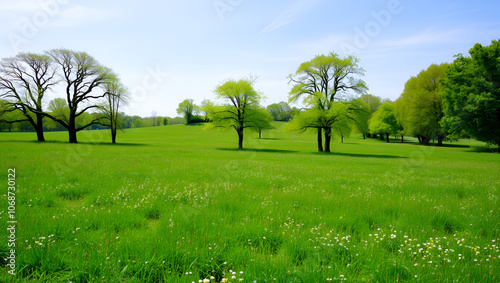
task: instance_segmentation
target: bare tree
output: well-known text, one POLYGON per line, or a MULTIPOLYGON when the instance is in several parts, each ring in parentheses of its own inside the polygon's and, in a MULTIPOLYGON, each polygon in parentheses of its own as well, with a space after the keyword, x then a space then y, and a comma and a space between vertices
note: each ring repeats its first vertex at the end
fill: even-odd
POLYGON ((5 120, 4 122, 11 123, 28 121, 36 131, 38 141, 45 141, 43 130, 43 113, 42 104, 45 93, 53 86, 59 82, 55 77, 56 72, 53 66, 53 62, 49 56, 30 53, 21 53, 14 57, 2 59, 0 66, 0 98, 7 100, 6 106, 2 112, 8 112, 19 111, 24 115, 13 120, 5 120))
POLYGON ((99 87, 109 82, 112 73, 110 69, 102 66, 91 56, 84 52, 79 52, 63 49, 55 49, 48 52, 49 55, 61 70, 62 79, 66 84, 65 90, 67 103, 69 108, 69 115, 67 120, 60 119, 48 113, 43 114, 59 123, 69 131, 69 143, 77 143, 77 132, 78 132, 94 124, 99 124, 100 117, 96 116, 92 120, 81 126, 77 126, 76 119, 87 111, 94 109, 100 109, 99 99, 106 97, 106 92, 101 90, 99 87), (100 93, 96 94, 100 89, 100 93))
POLYGON ((117 131, 122 129, 122 116, 119 111, 121 107, 128 103, 128 91, 125 86, 122 85, 119 80, 115 77, 106 84, 104 88, 106 95, 106 101, 104 105, 102 105, 101 112, 102 115, 100 123, 101 125, 109 127, 111 131, 112 143, 116 143, 116 139, 117 131))

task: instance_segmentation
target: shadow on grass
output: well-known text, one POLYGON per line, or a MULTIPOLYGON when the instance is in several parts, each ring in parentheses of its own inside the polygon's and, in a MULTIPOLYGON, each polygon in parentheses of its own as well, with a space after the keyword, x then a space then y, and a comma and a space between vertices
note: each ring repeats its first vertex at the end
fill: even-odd
POLYGON ((215 148, 218 150, 227 151, 246 152, 254 152, 273 153, 298 153, 298 151, 289 150, 271 149, 251 149, 246 148, 242 149, 234 148, 215 148))
POLYGON ((281 138, 269 138, 261 137, 263 138, 258 138, 257 140, 261 139, 262 140, 284 140, 281 138))
POLYGON ((207 123, 205 122, 198 122, 194 123, 185 124, 183 125, 190 126, 203 126, 207 123))
MULTIPOLYGON (((118 142, 114 144, 110 142, 90 142, 87 141, 83 142, 79 142, 73 145, 89 145, 110 146, 146 146, 149 144, 137 143, 120 143, 118 142)), ((41 142, 39 141, 31 141, 9 140, 2 140, 4 141, 0 141, 0 143, 5 142, 25 143, 34 144, 32 143, 39 144, 52 144, 71 145, 73 144, 66 141, 53 141, 49 140, 41 142)))
POLYGON ((148 144, 138 143, 122 143, 118 142, 114 144, 112 143, 108 143, 102 142, 98 143, 86 142, 81 142, 81 144, 95 145, 104 146, 148 146, 148 144))
POLYGON ((470 146, 468 145, 457 144, 443 143, 443 145, 439 147, 443 147, 458 148, 470 148, 470 146))
POLYGON ((342 156, 353 157, 372 158, 376 158, 395 159, 407 159, 408 157, 399 156, 389 155, 366 154, 347 153, 333 152, 329 153, 321 152, 315 152, 316 155, 325 155, 342 156))
POLYGON ((492 146, 471 146, 469 151, 467 152, 485 153, 499 153, 499 148, 492 146))

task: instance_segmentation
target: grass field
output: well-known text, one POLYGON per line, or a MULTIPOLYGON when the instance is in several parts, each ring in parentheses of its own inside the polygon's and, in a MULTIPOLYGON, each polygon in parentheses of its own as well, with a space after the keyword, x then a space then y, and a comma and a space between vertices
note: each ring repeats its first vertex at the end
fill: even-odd
MULTIPOLYGON (((1 177, 0 219, 7 225, 7 170, 14 167, 16 172, 16 276, 9 275, 5 266, 0 276, 2 282, 23 282, 28 279, 44 282, 197 282, 206 278, 213 282, 325 282, 345 280, 359 282, 500 282, 500 212, 499 208, 500 154, 475 152, 471 146, 482 146, 479 142, 463 141, 442 147, 420 146, 413 142, 389 144, 379 140, 351 137, 344 142, 334 141, 331 154, 316 153, 315 134, 292 136, 281 131, 283 124, 277 124, 277 129, 263 134, 263 139, 257 139, 255 133, 248 133, 244 146, 248 149, 237 150, 236 132, 203 131, 200 126, 179 125, 162 127, 132 129, 118 136, 118 144, 112 145, 107 131, 86 131, 79 133, 79 144, 67 144, 67 133, 46 133, 47 143, 34 142, 35 133, 0 133, 1 177)), ((7 239, 10 231, 1 229, 1 258, 8 256, 7 239)))

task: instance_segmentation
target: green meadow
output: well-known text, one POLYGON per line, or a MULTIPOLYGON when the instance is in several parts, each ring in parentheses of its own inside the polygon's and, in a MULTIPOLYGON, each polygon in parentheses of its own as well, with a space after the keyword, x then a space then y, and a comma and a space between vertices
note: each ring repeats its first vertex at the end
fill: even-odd
MULTIPOLYGON (((469 140, 447 143, 442 147, 418 145, 414 139, 383 141, 356 136, 332 143, 332 154, 316 153, 315 133, 293 135, 282 132, 283 123, 275 123, 276 130, 264 132, 260 140, 255 132, 247 132, 243 150, 237 150, 236 132, 203 131, 201 126, 179 125, 132 129, 118 135, 117 144, 111 144, 108 131, 83 131, 78 134, 79 144, 68 144, 66 132, 46 132, 47 143, 35 142, 35 133, 0 133, 1 182, 0 217, 7 228, 7 173, 9 168, 16 168, 16 276, 9 275, 6 267, 1 269, 0 281, 8 282, 209 282, 381 282, 500 282, 500 208, 500 154, 484 152, 485 144, 469 140)), ((10 250, 7 246, 9 230, 1 229, 0 258, 6 258, 10 250)))

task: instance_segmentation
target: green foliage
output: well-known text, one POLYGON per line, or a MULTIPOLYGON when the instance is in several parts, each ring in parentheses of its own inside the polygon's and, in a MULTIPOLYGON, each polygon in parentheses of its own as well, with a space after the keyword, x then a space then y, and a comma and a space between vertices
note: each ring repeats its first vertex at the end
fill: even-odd
POLYGON ((382 105, 382 101, 381 97, 376 96, 369 94, 363 94, 360 98, 361 100, 369 105, 370 111, 372 114, 382 105))
POLYGON ((231 128, 235 129, 239 137, 238 148, 242 148, 243 144, 243 131, 246 129, 262 129, 269 128, 271 118, 259 105, 262 95, 253 89, 253 82, 251 79, 242 79, 238 81, 232 80, 228 80, 218 86, 214 92, 217 99, 222 100, 223 104, 206 103, 203 109, 207 114, 210 121, 204 128, 208 130, 213 128, 226 129, 231 128))
POLYGON ((117 75, 113 74, 110 74, 108 79, 104 85, 103 88, 105 92, 105 96, 104 97, 105 101, 98 109, 99 113, 95 114, 100 118, 98 124, 109 128, 111 132, 112 142, 113 143, 117 142, 116 141, 117 130, 123 130, 123 114, 119 111, 129 102, 129 94, 128 90, 121 82, 117 75))
POLYGON ((442 138, 446 135, 439 124, 443 116, 441 92, 441 80, 444 76, 445 72, 448 67, 448 64, 437 65, 433 64, 421 72, 415 77, 410 78, 405 85, 404 90, 396 104, 395 112, 399 123, 403 126, 406 134, 416 136, 421 136, 427 139, 436 138, 442 138))
POLYGON ((192 99, 186 99, 180 103, 179 104, 177 109, 177 113, 183 115, 187 124, 188 124, 192 123, 195 116, 199 111, 199 107, 198 106, 194 104, 194 100, 192 99))
POLYGON ((400 134, 402 130, 402 127, 397 121, 394 110, 394 103, 384 102, 373 115, 370 120, 369 128, 371 133, 378 134, 400 134))
POLYGON ((347 124, 347 116, 349 109, 349 103, 335 103, 328 109, 310 108, 305 111, 300 113, 293 118, 285 127, 287 132, 303 133, 309 128, 331 128, 337 123, 347 124))
POLYGON ((327 108, 326 101, 332 102, 336 99, 348 99, 347 95, 351 92, 358 93, 363 93, 367 88, 366 83, 362 80, 356 77, 364 75, 364 69, 358 66, 359 62, 358 58, 354 56, 339 57, 337 53, 332 52, 327 55, 320 55, 307 62, 302 63, 293 75, 292 73, 287 77, 295 84, 289 94, 289 101, 292 102, 298 101, 302 96, 304 104, 315 105, 319 107, 327 108), (310 101, 312 97, 315 97, 314 101, 310 101), (323 94, 318 97, 317 93, 323 94))
POLYGON ((367 103, 362 95, 361 98, 353 99, 350 101, 350 105, 348 114, 348 118, 350 119, 354 126, 358 131, 360 133, 364 135, 369 132, 369 120, 371 116, 371 104, 367 103))
POLYGON ((282 102, 271 104, 266 107, 267 112, 271 115, 273 120, 276 121, 287 121, 291 119, 296 113, 296 111, 288 105, 288 103, 282 101, 282 102))
POLYGON ((468 135, 482 141, 488 142, 496 145, 500 147, 500 40, 495 40, 488 46, 483 46, 477 43, 470 51, 470 57, 465 57, 460 53, 447 71, 443 83, 443 89, 442 93, 445 115, 441 123, 446 129, 456 137, 468 135))
POLYGON ((7 131, 14 131, 19 130, 19 125, 17 125, 13 123, 10 122, 12 121, 19 121, 25 119, 25 117, 24 113, 20 110, 15 107, 14 107, 6 100, 0 100, 0 131, 6 130, 7 131))
POLYGON ((330 152, 330 143, 332 134, 332 130, 338 133, 342 136, 343 131, 350 132, 350 128, 347 119, 352 119, 349 114, 352 109, 346 106, 346 102, 351 100, 350 94, 355 93, 364 93, 367 89, 365 82, 357 77, 364 75, 364 70, 358 66, 359 59, 353 56, 348 56, 341 58, 336 54, 332 52, 327 56, 320 55, 307 62, 302 63, 294 74, 289 75, 290 82, 294 84, 289 94, 289 101, 292 102, 298 101, 302 97, 304 103, 311 107, 303 113, 298 114, 291 125, 287 130, 294 131, 305 131, 306 128, 314 128, 318 129, 318 151, 330 152), (325 143, 323 148, 320 132, 324 130, 325 136, 325 143), (337 125, 333 124, 341 123, 337 125))

